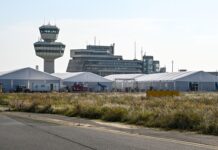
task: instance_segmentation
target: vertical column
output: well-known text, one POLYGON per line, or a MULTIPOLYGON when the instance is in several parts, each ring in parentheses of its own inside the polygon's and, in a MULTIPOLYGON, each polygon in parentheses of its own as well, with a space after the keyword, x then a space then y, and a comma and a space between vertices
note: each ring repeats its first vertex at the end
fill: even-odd
POLYGON ((14 86, 13 81, 12 79, 11 82, 11 89, 10 90, 14 89, 13 88, 13 84, 14 86))
POLYGON ((27 89, 30 89, 30 80, 28 80, 27 83, 27 89))
POLYGON ((44 59, 44 72, 51 73, 49 74, 54 73, 55 70, 54 69, 55 65, 54 67, 55 63, 54 65, 54 59, 44 59))

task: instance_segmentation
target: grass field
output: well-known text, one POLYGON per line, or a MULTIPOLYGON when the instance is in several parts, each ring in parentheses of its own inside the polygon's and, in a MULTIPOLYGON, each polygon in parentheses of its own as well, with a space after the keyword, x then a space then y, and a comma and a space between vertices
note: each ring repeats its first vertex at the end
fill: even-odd
POLYGON ((182 93, 181 96, 175 97, 153 98, 146 98, 146 94, 142 93, 131 94, 127 93, 48 93, 50 94, 42 93, 18 94, 12 93, 4 94, 0 92, 0 105, 4 106, 8 106, 11 111, 20 111, 42 113, 51 113, 64 115, 74 117, 78 117, 94 119, 101 119, 106 121, 121 122, 132 124, 141 125, 147 127, 156 127, 166 129, 176 129, 181 130, 196 131, 200 133, 218 135, 218 93, 182 93))

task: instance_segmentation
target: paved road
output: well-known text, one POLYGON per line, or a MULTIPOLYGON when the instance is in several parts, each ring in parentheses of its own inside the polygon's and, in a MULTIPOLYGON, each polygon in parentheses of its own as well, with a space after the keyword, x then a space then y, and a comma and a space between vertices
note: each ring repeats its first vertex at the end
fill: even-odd
MULTIPOLYGON (((46 116, 46 119, 39 115, 34 114, 6 113, 0 113, 0 150, 68 150, 134 150, 218 150, 217 142, 218 144, 218 138, 211 136, 205 136, 206 143, 202 143, 198 142, 180 140, 178 137, 174 139, 154 136, 132 134, 127 132, 122 131, 109 128, 103 128, 96 126, 92 125, 82 126, 77 126, 68 120, 61 119, 61 117, 56 117, 55 119, 50 116, 46 116), (39 117, 37 120, 37 115, 39 117)), ((184 138, 184 135, 180 136, 184 138)), ((203 136, 198 136, 201 138, 203 136)), ((196 135, 192 137, 196 137, 196 135)), ((187 139, 189 138, 187 135, 187 139)))

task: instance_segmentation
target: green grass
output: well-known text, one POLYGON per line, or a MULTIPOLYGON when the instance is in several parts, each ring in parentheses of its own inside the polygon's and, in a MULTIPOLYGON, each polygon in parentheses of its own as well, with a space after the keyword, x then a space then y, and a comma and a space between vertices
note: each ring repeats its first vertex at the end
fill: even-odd
POLYGON ((141 125, 147 127, 156 127, 166 129, 173 129, 195 131, 200 133, 218 135, 218 93, 183 93, 178 97, 150 98, 146 98, 146 94, 142 93, 131 94, 125 93, 46 93, 20 94, 11 93, 7 94, 0 94, 0 105, 8 106, 11 111, 18 111, 42 113, 48 113, 59 114, 74 117, 78 117, 94 119, 101 119, 106 121, 121 122, 132 124, 141 125))

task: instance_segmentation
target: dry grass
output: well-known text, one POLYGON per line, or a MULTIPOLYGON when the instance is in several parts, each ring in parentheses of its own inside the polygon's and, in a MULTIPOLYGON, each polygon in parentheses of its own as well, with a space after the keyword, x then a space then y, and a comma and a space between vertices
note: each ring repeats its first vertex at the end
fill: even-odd
POLYGON ((141 125, 148 127, 155 127, 167 129, 174 129, 196 131, 201 133, 218 135, 218 93, 182 93, 181 96, 176 97, 154 98, 146 98, 144 93, 131 94, 123 93, 79 93, 56 93, 42 94, 38 93, 30 94, 12 94, 0 94, 0 105, 6 105, 10 107, 10 110, 30 112, 47 113, 51 113, 95 119, 101 119, 107 121, 125 122, 125 123, 141 125))

